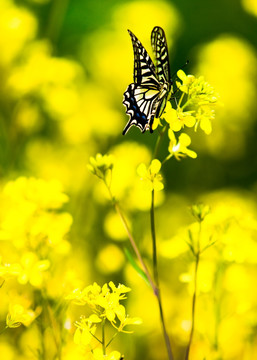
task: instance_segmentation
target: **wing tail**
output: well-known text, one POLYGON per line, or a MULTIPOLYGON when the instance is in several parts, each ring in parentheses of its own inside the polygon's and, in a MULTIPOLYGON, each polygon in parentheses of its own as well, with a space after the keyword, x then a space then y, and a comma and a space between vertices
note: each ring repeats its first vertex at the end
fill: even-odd
POLYGON ((147 114, 142 113, 138 105, 134 94, 135 86, 134 82, 128 86, 128 87, 124 94, 123 103, 126 107, 126 113, 128 114, 130 118, 123 131, 122 134, 125 135, 130 128, 130 127, 134 125, 138 127, 141 131, 143 133, 147 130, 149 129, 149 121, 146 115, 147 114))

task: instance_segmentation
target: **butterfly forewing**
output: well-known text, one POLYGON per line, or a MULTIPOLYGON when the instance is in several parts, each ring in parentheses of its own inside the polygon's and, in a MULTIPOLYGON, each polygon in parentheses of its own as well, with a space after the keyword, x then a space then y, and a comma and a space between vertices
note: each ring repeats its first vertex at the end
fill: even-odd
POLYGON ((163 29, 157 26, 152 30, 151 36, 151 40, 152 48, 154 53, 155 59, 156 73, 157 77, 160 82, 170 82, 170 78, 169 59, 167 44, 166 37, 163 29))
POLYGON ((150 57, 145 49, 141 43, 133 33, 129 30, 128 31, 131 37, 133 47, 134 55, 134 83, 136 84, 151 83, 155 83, 158 87, 158 81, 156 77, 155 71, 155 67, 150 57))

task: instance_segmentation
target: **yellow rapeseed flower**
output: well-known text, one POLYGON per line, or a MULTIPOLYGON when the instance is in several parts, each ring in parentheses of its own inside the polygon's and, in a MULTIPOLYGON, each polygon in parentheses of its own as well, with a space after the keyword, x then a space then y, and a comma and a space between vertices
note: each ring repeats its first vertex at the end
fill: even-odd
POLYGON ((18 276, 18 282, 21 284, 25 284, 29 282, 32 285, 38 288, 40 288, 43 284, 44 276, 44 272, 49 269, 50 265, 50 261, 47 259, 43 260, 39 260, 36 254, 32 252, 27 252, 22 255, 21 260, 21 269, 18 276))
POLYGON ((70 295, 66 296, 66 300, 70 300, 74 303, 78 305, 84 305, 86 304, 93 308, 95 307, 95 303, 96 299, 100 294, 102 290, 100 286, 95 282, 93 284, 88 286, 82 290, 78 289, 74 289, 70 295))
POLYGON ((142 319, 138 317, 136 317, 130 318, 129 316, 125 316, 118 327, 114 326, 119 332, 131 333, 134 331, 130 331, 124 330, 124 327, 128 325, 138 325, 142 324, 142 319))
POLYGON ((117 351, 113 351, 109 354, 105 354, 105 356, 100 348, 98 348, 93 350, 93 359, 96 360, 120 360, 121 358, 121 353, 117 351))
POLYGON ((62 192, 62 184, 56 180, 46 181, 42 179, 20 177, 14 181, 11 181, 7 183, 3 191, 4 195, 9 197, 12 201, 16 202, 27 202, 38 208, 45 209, 55 209, 59 208, 68 201, 68 196, 62 192))
POLYGON ((210 207, 207 205, 205 205, 201 203, 199 204, 192 205, 190 209, 192 214, 198 222, 202 222, 205 218, 210 212, 210 207))
POLYGON ((72 222, 72 218, 70 214, 57 211, 64 203, 68 201, 68 196, 62 192, 62 185, 57 181, 47 181, 40 179, 20 177, 14 181, 11 181, 6 184, 1 194, 0 225, 0 239, 11 242, 16 249, 33 250, 37 252, 39 248, 44 249, 46 255, 50 247, 58 253, 66 253, 69 249, 69 244, 65 238, 66 234, 70 229, 72 222))
POLYGON ((188 156, 192 158, 196 158, 197 154, 193 151, 187 148, 191 143, 191 139, 188 135, 184 133, 180 134, 178 142, 176 139, 174 132, 170 128, 168 134, 170 139, 169 148, 170 156, 168 157, 174 156, 178 161, 182 157, 188 156))
POLYGON ((39 314, 40 310, 36 311, 36 312, 31 309, 27 309, 23 306, 20 304, 12 304, 12 302, 9 306, 9 311, 6 318, 6 326, 10 328, 14 328, 18 327, 22 324, 28 327, 39 314))
POLYGON ((77 328, 74 334, 74 343, 81 346, 86 347, 93 341, 93 335, 95 334, 96 330, 97 329, 95 324, 87 318, 83 317, 81 317, 80 321, 76 321, 75 325, 77 328))
POLYGON ((194 112, 196 111, 183 111, 183 109, 182 108, 178 106, 176 110, 172 108, 170 103, 168 103, 166 107, 165 119, 169 124, 171 129, 176 132, 181 130, 185 126, 189 127, 193 127, 195 124, 196 120, 194 116, 192 114, 196 113, 194 112))
POLYGON ((179 70, 177 74, 180 79, 183 83, 177 82, 177 86, 179 90, 187 94, 191 103, 193 101, 198 103, 198 105, 202 105, 210 103, 216 103, 218 100, 218 95, 215 91, 213 87, 207 82, 205 81, 203 76, 198 77, 200 78, 195 78, 195 77, 191 75, 187 75, 181 70, 179 70))
POLYGON ((76 326, 80 328, 80 333, 75 336, 82 336, 82 324, 87 330, 87 327, 105 320, 109 321, 113 327, 120 331, 127 332, 122 329, 128 325, 132 324, 136 325, 141 323, 141 319, 137 318, 129 318, 127 314, 124 306, 120 304, 120 301, 126 299, 126 293, 132 290, 121 283, 117 286, 112 281, 103 285, 102 288, 96 283, 87 287, 83 290, 75 289, 71 294, 66 297, 66 299, 71 301, 78 305, 88 305, 92 310, 94 314, 87 318, 83 318, 83 322, 77 322, 76 326), (118 319, 120 324, 116 325, 118 319))
POLYGON ((101 316, 107 318, 113 325, 116 321, 115 322, 116 315, 121 322, 125 320, 126 314, 125 307, 119 303, 121 299, 122 300, 126 298, 125 293, 131 291, 131 289, 121 284, 117 288, 112 281, 108 285, 104 284, 102 288, 102 292, 96 300, 96 304, 100 306, 103 310, 101 316))
POLYGON ((198 101, 198 105, 203 105, 212 103, 216 103, 218 100, 218 95, 215 91, 213 87, 207 82, 205 81, 203 76, 199 76, 201 77, 195 79, 195 80, 191 85, 189 91, 190 98, 194 100, 194 101, 198 101))
POLYGON ((0 277, 1 277, 6 280, 10 278, 19 276, 20 272, 21 274, 22 269, 21 265, 17 263, 13 263, 15 264, 0 264, 0 277))
POLYGON ((164 187, 163 183, 162 182, 163 178, 159 172, 161 168, 161 162, 157 159, 153 159, 148 169, 144 163, 140 164, 137 169, 137 172, 140 177, 144 182, 146 190, 152 191, 153 190, 159 191, 163 189, 164 187))
POLYGON ((106 176, 109 171, 112 170, 113 166, 113 156, 111 155, 103 155, 99 153, 94 157, 90 157, 89 162, 89 163, 87 166, 89 170, 90 171, 95 175, 102 179, 106 179, 106 176))
POLYGON ((197 127, 199 123, 201 129, 208 135, 212 132, 212 124, 211 120, 213 120, 215 116, 215 113, 213 109, 211 109, 211 107, 207 105, 204 105, 199 107, 197 112, 195 116, 196 116, 196 123, 195 130, 197 127))
POLYGON ((179 70, 177 73, 178 78, 183 82, 176 82, 176 84, 179 90, 187 94, 189 93, 189 89, 191 85, 195 80, 195 76, 191 75, 186 75, 184 71, 183 70, 179 70))

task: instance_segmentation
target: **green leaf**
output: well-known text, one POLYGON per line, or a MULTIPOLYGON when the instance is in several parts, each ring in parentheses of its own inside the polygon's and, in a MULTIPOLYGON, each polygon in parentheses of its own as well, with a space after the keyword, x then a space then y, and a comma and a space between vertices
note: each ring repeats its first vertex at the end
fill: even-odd
POLYGON ((186 239, 185 241, 186 243, 194 256, 196 255, 195 252, 195 251, 191 243, 189 243, 186 239))
POLYGON ((132 266, 136 271, 139 275, 141 277, 142 277, 145 282, 150 286, 150 284, 146 274, 145 273, 139 266, 136 262, 134 258, 129 249, 125 248, 124 247, 124 251, 126 256, 128 260, 132 266))

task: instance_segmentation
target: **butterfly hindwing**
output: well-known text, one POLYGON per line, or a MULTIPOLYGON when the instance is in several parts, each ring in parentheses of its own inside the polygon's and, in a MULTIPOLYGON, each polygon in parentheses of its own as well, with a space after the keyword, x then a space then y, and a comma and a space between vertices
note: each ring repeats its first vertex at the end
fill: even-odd
POLYGON ((142 132, 144 132, 148 122, 146 115, 141 113, 141 112, 138 106, 135 98, 134 95, 135 84, 130 84, 124 94, 123 104, 127 107, 126 113, 130 116, 130 119, 127 124, 123 131, 123 135, 125 135, 132 125, 135 125, 139 127, 142 132))
POLYGON ((130 116, 130 119, 125 127, 123 131, 124 136, 133 124, 140 128, 141 132, 144 132, 150 128, 150 132, 152 132, 151 125, 153 120, 152 117, 155 112, 153 107, 154 107, 158 99, 159 91, 158 89, 154 90, 148 88, 142 85, 138 85, 131 83, 124 94, 123 104, 127 107, 126 113, 130 116))

